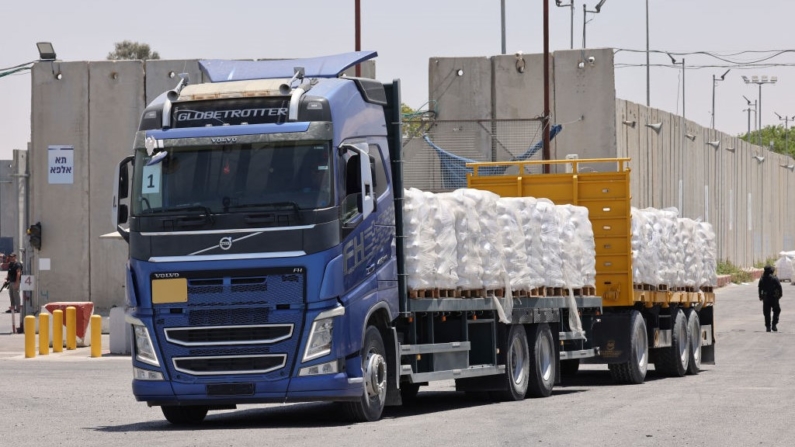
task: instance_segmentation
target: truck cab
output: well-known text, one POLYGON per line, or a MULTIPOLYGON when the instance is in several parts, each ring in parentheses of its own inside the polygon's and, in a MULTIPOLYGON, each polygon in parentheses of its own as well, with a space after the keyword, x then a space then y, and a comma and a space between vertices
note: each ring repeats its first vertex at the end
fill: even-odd
POLYGON ((119 163, 113 213, 121 236, 130 243, 127 271, 127 321, 133 334, 133 392, 137 400, 161 407, 166 418, 175 423, 199 422, 210 409, 234 408, 236 404, 329 400, 342 402, 355 420, 379 418, 386 398, 386 352, 394 353, 395 340, 389 328, 398 315, 398 279, 395 252, 395 214, 389 152, 389 113, 400 104, 398 89, 369 79, 341 77, 342 71, 377 55, 370 51, 299 61, 201 61, 206 83, 192 85, 187 79, 152 102, 143 113, 130 156, 119 163))

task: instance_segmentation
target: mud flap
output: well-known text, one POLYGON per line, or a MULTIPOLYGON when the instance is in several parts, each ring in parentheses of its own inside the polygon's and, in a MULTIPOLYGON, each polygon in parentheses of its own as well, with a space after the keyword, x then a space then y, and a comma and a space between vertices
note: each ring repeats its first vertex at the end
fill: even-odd
POLYGON ((705 306, 699 312, 699 319, 702 326, 702 332, 706 329, 710 332, 706 334, 702 334, 702 340, 705 338, 709 340, 708 344, 702 345, 701 352, 701 364, 715 365, 715 345, 716 343, 714 331, 714 306, 705 306))
POLYGON ((610 314, 603 315, 593 324, 593 345, 599 348, 600 355, 598 363, 625 363, 630 360, 631 344, 631 314, 610 314))

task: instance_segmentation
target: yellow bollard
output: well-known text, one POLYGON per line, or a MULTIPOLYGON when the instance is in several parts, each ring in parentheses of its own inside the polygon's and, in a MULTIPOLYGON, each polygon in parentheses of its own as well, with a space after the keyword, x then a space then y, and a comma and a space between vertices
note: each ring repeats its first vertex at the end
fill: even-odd
POLYGON ((41 313, 39 317, 39 355, 49 355, 49 314, 45 313, 41 313))
POLYGON ((25 353, 25 358, 32 358, 36 356, 35 349, 35 316, 26 316, 24 320, 25 353))
POLYGON ((72 306, 68 306, 66 309, 66 350, 76 350, 76 308, 72 306))
POLYGON ((63 352, 63 310, 55 310, 53 313, 53 352, 63 352))
POLYGON ((92 315, 90 319, 91 331, 91 357, 94 358, 101 357, 101 342, 102 336, 101 329, 102 317, 99 315, 92 315))

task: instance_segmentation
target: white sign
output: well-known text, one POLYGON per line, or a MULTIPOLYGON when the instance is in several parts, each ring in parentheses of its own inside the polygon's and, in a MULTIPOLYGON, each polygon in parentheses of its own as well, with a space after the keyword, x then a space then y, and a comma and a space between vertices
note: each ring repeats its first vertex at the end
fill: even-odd
POLYGON ((48 147, 48 176, 49 184, 73 184, 74 174, 74 146, 52 145, 48 147))
POLYGON ((160 187, 162 172, 162 163, 157 163, 152 165, 143 167, 143 176, 141 188, 141 194, 160 194, 160 187))
POLYGON ((32 275, 21 275, 20 280, 20 291, 34 291, 35 283, 35 277, 32 275))
POLYGON ((50 258, 40 258, 39 261, 39 270, 42 271, 50 270, 51 261, 50 258))

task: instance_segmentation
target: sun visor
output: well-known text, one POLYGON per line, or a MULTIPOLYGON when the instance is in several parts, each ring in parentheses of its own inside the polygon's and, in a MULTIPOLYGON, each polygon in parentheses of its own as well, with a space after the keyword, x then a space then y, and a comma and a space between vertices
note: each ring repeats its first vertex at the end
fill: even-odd
POLYGON ((286 78, 292 78, 296 67, 302 67, 305 71, 305 77, 318 77, 333 78, 337 77, 348 68, 376 57, 377 51, 359 51, 315 58, 280 60, 238 61, 228 60, 203 60, 198 62, 205 76, 212 82, 220 82, 261 79, 286 78))

